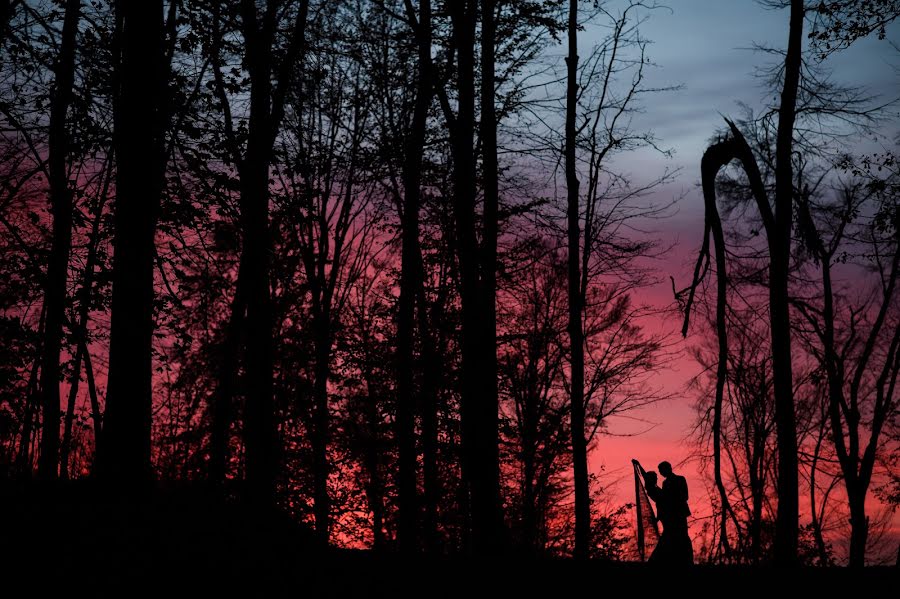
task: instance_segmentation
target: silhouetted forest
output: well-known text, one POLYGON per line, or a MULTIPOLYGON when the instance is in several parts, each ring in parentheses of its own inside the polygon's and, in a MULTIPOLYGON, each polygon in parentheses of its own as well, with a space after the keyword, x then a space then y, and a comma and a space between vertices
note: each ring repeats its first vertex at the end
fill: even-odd
MULTIPOLYGON (((648 24, 679 10, 678 1, 636 0, 0 0, 0 485, 4 554, 76 576, 95 559, 124 574, 161 552, 201 577, 222 570, 277 573, 287 587, 295 564, 324 549, 373 576, 352 584, 394 585, 383 571, 395 554, 420 565, 415 580, 452 573, 467 555, 489 560, 544 560, 555 577, 578 580, 565 558, 603 562, 624 578, 642 570, 635 532, 634 499, 623 501, 613 476, 595 464, 617 419, 662 420, 672 402, 694 409, 689 461, 674 468, 700 472, 689 498, 694 562, 752 580, 739 566, 885 566, 900 558, 900 289, 900 176, 897 102, 844 83, 830 63, 864 37, 888 46, 900 3, 893 0, 758 0, 757 11, 777 10, 787 36, 779 47, 756 48, 765 105, 738 96, 701 154, 688 157, 692 190, 674 194, 673 147, 642 118, 692 82, 659 85, 665 63, 644 33, 648 24), (659 232, 683 209, 702 216, 676 246, 659 232), (700 372, 685 388, 665 384, 659 373, 688 361, 700 372), (677 251, 688 257, 680 273, 661 266, 677 251), (670 286, 664 304, 648 298, 659 285, 670 286)), ((630 432, 635 455, 666 451, 630 432)), ((332 564, 317 574, 324 581, 344 577, 332 564)))

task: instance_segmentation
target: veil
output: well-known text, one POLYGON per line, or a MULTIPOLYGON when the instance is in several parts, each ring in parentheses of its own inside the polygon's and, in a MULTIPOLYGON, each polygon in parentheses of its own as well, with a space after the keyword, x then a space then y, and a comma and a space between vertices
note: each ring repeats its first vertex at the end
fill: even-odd
POLYGON ((656 546, 660 536, 656 519, 653 508, 646 491, 639 464, 635 460, 633 464, 635 480, 635 492, 636 530, 637 546, 641 561, 646 561, 656 546))

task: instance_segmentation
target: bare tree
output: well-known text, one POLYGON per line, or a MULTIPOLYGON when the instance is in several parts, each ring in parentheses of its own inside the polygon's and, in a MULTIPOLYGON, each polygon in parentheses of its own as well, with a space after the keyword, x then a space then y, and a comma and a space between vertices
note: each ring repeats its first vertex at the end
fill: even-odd
POLYGON ((546 551, 549 543, 549 520, 555 516, 554 508, 569 494, 565 474, 569 467, 570 439, 567 434, 567 400, 563 383, 565 356, 565 335, 567 307, 565 293, 565 266, 563 253, 550 247, 545 239, 523 240, 522 250, 517 252, 519 268, 507 270, 499 292, 500 340, 499 360, 501 379, 501 411, 508 423, 504 441, 509 445, 507 462, 512 461, 514 488, 509 491, 514 514, 518 516, 517 539, 528 551, 538 555, 546 551))
MULTIPOLYGON (((329 81, 318 83, 313 79, 301 81, 290 99, 291 114, 285 123, 285 136, 281 151, 290 168, 280 170, 282 185, 287 192, 287 202, 301 215, 290 231, 298 250, 303 273, 302 280, 310 308, 314 350, 312 441, 316 529, 321 540, 327 541, 331 519, 329 480, 333 467, 329 458, 330 433, 332 422, 328 385, 331 373, 335 336, 351 289, 365 272, 374 253, 372 249, 374 225, 381 215, 372 207, 376 196, 374 183, 368 178, 363 148, 371 122, 370 111, 362 99, 365 93, 362 67, 358 61, 344 61, 338 53, 321 53, 309 56, 310 68, 317 72, 328 70, 332 75, 329 81)), ((339 6, 329 16, 334 25, 321 21, 322 34, 337 46, 343 43, 338 25, 343 17, 339 6)))
MULTIPOLYGON (((610 408, 625 396, 612 400, 613 380, 621 381, 634 375, 641 360, 612 350, 626 347, 612 343, 603 348, 603 332, 631 321, 632 314, 626 316, 629 292, 646 283, 646 274, 634 263, 639 256, 651 257, 657 248, 653 240, 629 239, 622 231, 629 222, 656 217, 664 212, 664 207, 638 204, 647 192, 670 178, 668 173, 634 186, 623 174, 613 172, 609 163, 615 155, 642 147, 657 147, 652 135, 632 129, 629 118, 639 110, 638 96, 651 90, 645 84, 646 41, 639 33, 648 13, 660 7, 655 2, 628 2, 617 11, 601 5, 588 14, 587 23, 601 21, 611 28, 606 38, 596 45, 581 67, 577 53, 577 32, 580 27, 578 2, 569 2, 565 143, 564 148, 567 201, 568 290, 569 316, 570 405, 575 499, 575 557, 587 558, 592 527, 587 459, 588 445, 597 429, 605 425, 604 418, 620 410, 610 408), (583 192, 580 187, 579 173, 587 178, 583 192), (629 373, 620 380, 613 373, 629 373), (589 363, 586 372, 586 351, 589 363)), ((652 341, 645 346, 647 359, 659 347, 652 341)), ((619 407, 630 404, 623 400, 619 407)))
MULTIPOLYGON (((486 175, 487 196, 484 218, 485 251, 480 251, 476 231, 476 116, 475 63, 476 25, 478 18, 477 1, 467 0, 451 4, 450 12, 453 43, 455 47, 457 112, 453 115, 446 100, 444 111, 449 126, 453 151, 456 232, 460 275, 460 293, 462 308, 462 353, 463 384, 461 402, 465 477, 470 487, 473 547, 479 553, 493 552, 499 547, 502 524, 500 505, 497 454, 496 369, 490 370, 491 364, 496 364, 495 327, 490 313, 494 300, 490 283, 496 273, 485 270, 496 266, 496 173, 486 175)), ((493 35, 489 29, 482 37, 484 53, 491 63, 487 68, 493 70, 493 35)), ((481 130, 482 135, 495 136, 491 96, 487 119, 481 130)), ((496 143, 483 142, 484 153, 495 168, 496 143)), ((493 90, 493 74, 486 74, 484 82, 493 90)), ((489 27, 493 26, 493 9, 488 14, 489 27)), ((485 98, 482 108, 489 102, 485 98)))
MULTIPOLYGON (((287 93, 306 48, 306 30, 310 3, 306 0, 290 4, 277 0, 266 2, 262 9, 249 0, 240 3, 240 27, 245 49, 244 62, 250 82, 250 100, 245 144, 232 125, 232 110, 219 53, 222 49, 221 38, 216 39, 211 58, 217 95, 224 114, 230 157, 240 179, 240 201, 242 250, 237 288, 232 305, 232 321, 226 341, 226 350, 232 355, 238 348, 233 338, 240 331, 245 333, 246 367, 248 394, 244 429, 247 448, 247 472, 248 492, 258 501, 269 504, 274 498, 276 463, 273 392, 273 319, 270 280, 269 178, 275 144, 284 116, 287 93), (288 19, 286 40, 279 36, 279 21, 288 19), (282 41, 281 54, 276 54, 276 41, 282 41)), ((222 476, 228 424, 233 369, 227 373, 223 369, 222 390, 217 398, 214 451, 215 477, 222 476)), ((223 362, 226 368, 235 364, 234 359, 227 356, 223 362)), ((215 5, 213 19, 217 22, 220 16, 215 5)))
POLYGON ((68 164, 69 138, 67 116, 73 93, 78 25, 80 18, 81 0, 70 0, 66 5, 59 53, 54 66, 55 81, 50 112, 48 168, 53 225, 52 245, 47 270, 45 296, 45 322, 41 376, 42 412, 43 423, 41 449, 38 471, 39 476, 46 479, 56 479, 59 470, 60 372, 60 349, 64 324, 69 261, 72 238, 72 193, 69 187, 68 164))
MULTIPOLYGON (((397 420, 397 434, 399 455, 398 486, 399 515, 398 530, 402 550, 409 552, 416 546, 416 510, 417 501, 414 397, 413 392, 413 335, 416 298, 423 283, 422 260, 419 244, 423 150, 426 140, 428 114, 434 91, 432 76, 432 33, 431 4, 429 0, 421 0, 417 14, 410 1, 405 3, 408 21, 412 24, 417 43, 416 84, 413 114, 404 150, 403 177, 403 205, 401 215, 401 266, 397 332, 398 415, 397 420)), ((418 306, 420 312, 426 309, 422 304, 418 306)))
POLYGON ((897 232, 900 228, 900 215, 893 194, 879 197, 861 182, 837 190, 838 200, 818 202, 808 190, 799 201, 799 222, 806 246, 821 268, 821 288, 816 290, 823 303, 799 300, 796 304, 814 332, 816 344, 812 351, 821 360, 827 379, 829 417, 832 439, 841 468, 849 505, 851 530, 850 566, 863 567, 865 560, 868 520, 865 505, 886 423, 897 415, 895 388, 900 362, 900 332, 894 298, 900 264, 900 245, 897 232), (838 263, 846 262, 850 252, 873 257, 870 268, 877 274, 878 284, 874 294, 855 305, 835 288, 834 271, 838 263), (866 213, 871 214, 869 222, 859 222, 866 213), (864 246, 854 251, 856 243, 864 246))
MULTIPOLYGON (((731 137, 710 149, 718 148, 715 171, 734 159, 739 160, 748 181, 749 193, 758 209, 768 248, 768 282, 772 362, 778 445, 778 469, 775 561, 783 565, 796 564, 799 527, 798 431, 793 390, 789 281, 791 269, 793 220, 795 197, 795 155, 798 141, 805 149, 810 147, 808 131, 797 127, 798 114, 804 117, 817 114, 843 114, 855 120, 867 119, 865 112, 857 112, 860 98, 825 88, 823 93, 817 93, 815 84, 804 80, 802 38, 808 9, 802 0, 772 1, 769 5, 790 8, 788 44, 775 80, 780 89, 780 102, 774 134, 774 150, 762 165, 735 125, 729 122, 731 137), (771 172, 773 184, 770 188, 763 181, 762 171, 771 172), (831 102, 831 112, 822 109, 822 102, 831 102)), ((823 2, 820 10, 832 17, 846 10, 857 11, 867 23, 872 19, 864 3, 836 3, 828 9, 823 2)), ((845 36, 839 19, 835 19, 836 28, 820 39, 836 35, 848 42, 879 28, 878 24, 845 36)), ((723 341, 720 362, 726 362, 727 343, 723 341)), ((814 31, 811 36, 822 35, 822 30, 814 31)), ((699 260, 694 283, 700 272, 699 260)), ((725 376, 725 366, 720 365, 721 373, 725 376)))
POLYGON ((582 321, 581 264, 580 198, 576 158, 577 133, 576 126, 578 95, 578 56, 577 41, 578 19, 578 0, 569 0, 567 72, 565 166, 566 174, 568 229, 568 280, 571 395, 570 399, 572 443, 575 495, 575 556, 582 559, 587 557, 590 525, 590 500, 588 486, 587 451, 584 430, 584 346, 582 321))

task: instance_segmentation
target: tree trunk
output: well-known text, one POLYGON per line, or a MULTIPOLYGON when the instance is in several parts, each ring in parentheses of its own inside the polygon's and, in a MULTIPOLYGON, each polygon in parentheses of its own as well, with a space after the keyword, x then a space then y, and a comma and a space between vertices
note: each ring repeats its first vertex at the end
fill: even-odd
POLYGON ((755 476, 751 483, 752 508, 751 531, 750 529, 751 543, 751 556, 754 564, 759 563, 761 557, 762 517, 763 507, 765 499, 765 492, 763 486, 763 482, 760 477, 755 476))
POLYGON ((534 404, 535 399, 531 391, 527 389, 528 399, 529 404, 524 408, 524 424, 522 434, 522 460, 523 470, 522 509, 523 543, 527 551, 533 556, 539 554, 538 539, 538 522, 535 487, 536 469, 536 442, 537 432, 535 428, 536 422, 534 404))
POLYGON ((217 388, 213 404, 210 408, 211 416, 211 425, 208 480, 212 485, 221 487, 225 482, 228 470, 228 455, 233 405, 239 360, 240 337, 246 309, 246 300, 243 288, 246 276, 243 272, 243 261, 240 262, 235 294, 232 300, 229 319, 221 348, 217 388))
POLYGON ((59 477, 62 479, 70 479, 69 464, 69 459, 77 396, 80 386, 81 368, 83 356, 83 347, 80 342, 77 346, 75 358, 73 362, 73 371, 70 380, 70 386, 64 420, 64 430, 62 443, 60 447, 59 458, 59 477))
MULTIPOLYGON (((32 475, 33 463, 30 449, 34 426, 34 421, 39 401, 38 393, 39 387, 38 383, 40 371, 41 358, 39 354, 34 360, 29 377, 25 407, 23 417, 23 423, 16 461, 16 468, 17 476, 23 479, 29 479, 32 475)), ((38 329, 39 339, 43 332, 45 319, 44 314, 45 310, 42 308, 38 329)))
POLYGON ((381 417, 378 408, 380 397, 372 391, 378 388, 368 356, 373 356, 368 331, 365 335, 365 347, 366 363, 363 376, 366 383, 367 393, 365 410, 366 426, 366 433, 364 454, 363 461, 369 476, 365 486, 368 505, 372 515, 373 550, 378 551, 383 550, 385 542, 384 528, 385 510, 385 489, 381 473, 382 458, 381 441, 379 429, 382 424, 381 417))
POLYGON ((865 502, 866 488, 862 485, 857 483, 856 485, 848 486, 848 498, 850 510, 850 520, 851 528, 849 558, 849 567, 860 569, 865 566, 865 557, 868 532, 868 519, 865 509, 865 502))
POLYGON ((728 344, 726 318, 727 296, 727 272, 725 238, 716 200, 715 179, 720 169, 735 157, 734 140, 730 139, 724 142, 710 146, 704 154, 701 163, 702 181, 707 229, 712 233, 716 263, 717 296, 716 301, 716 325, 718 348, 716 387, 712 426, 714 457, 714 477, 719 496, 721 513, 719 520, 719 541, 725 557, 731 552, 727 534, 727 520, 730 504, 722 477, 722 457, 721 428, 725 386, 727 381, 728 344))
POLYGON ((499 171, 497 153, 497 122, 495 104, 495 20, 496 0, 482 0, 481 73, 481 118, 480 129, 483 157, 483 233, 480 296, 480 309, 482 313, 482 336, 479 346, 481 353, 481 391, 483 395, 479 403, 479 461, 484 467, 478 510, 482 523, 484 549, 493 552, 502 551, 504 530, 500 491, 499 419, 496 302, 496 286, 499 198, 499 171))
POLYGON ((86 377, 88 386, 89 397, 94 431, 95 449, 101 436, 102 426, 102 416, 95 380, 91 356, 84 341, 81 342, 85 344, 82 348, 82 352, 86 377))
POLYGON ((152 364, 154 238, 164 181, 165 166, 164 139, 168 124, 167 84, 169 67, 164 52, 164 3, 160 0, 148 0, 141 2, 120 1, 116 4, 117 18, 121 23, 118 39, 121 52, 117 75, 119 88, 115 106, 114 139, 117 170, 113 280, 108 382, 104 423, 97 456, 97 475, 102 479, 119 483, 145 483, 151 479, 150 452, 151 448, 152 364))
POLYGON ((818 506, 816 498, 816 476, 818 469, 818 462, 820 458, 822 441, 825 436, 825 431, 827 427, 827 418, 823 415, 820 429, 813 455, 810 467, 809 483, 810 491, 810 509, 814 540, 819 557, 820 565, 826 565, 828 560, 826 545, 824 540, 822 523, 818 516, 818 506))
POLYGON ((50 189, 50 201, 53 218, 53 235, 45 286, 46 322, 44 333, 41 375, 41 392, 43 421, 38 476, 44 479, 55 479, 58 475, 59 458, 60 384, 61 379, 60 358, 65 312, 68 265, 72 235, 72 195, 68 185, 67 163, 69 142, 67 126, 67 112, 72 101, 78 28, 81 6, 80 0, 67 0, 59 53, 54 69, 55 79, 50 114, 48 142, 48 177, 50 189))
POLYGON ((462 330, 461 351, 461 395, 460 404, 462 425, 463 475, 467 491, 471 531, 470 551, 485 552, 489 533, 484 529, 483 486, 483 468, 478 442, 481 431, 479 398, 483 379, 481 357, 482 330, 481 313, 479 307, 478 252, 475 231, 476 170, 474 146, 475 120, 474 54, 476 5, 470 0, 451 3, 452 34, 457 48, 457 83, 458 109, 452 133, 454 206, 459 267, 462 330))
POLYGON ((797 435, 793 396, 788 278, 790 257, 793 203, 793 174, 792 161, 794 124, 796 115, 796 102, 800 76, 804 11, 803 0, 791 0, 790 26, 776 143, 775 192, 775 215, 774 230, 769 237, 770 264, 769 275, 770 323, 772 344, 773 378, 778 455, 777 495, 778 499, 774 542, 775 562, 782 566, 796 566, 798 562, 799 507, 799 481, 797 451, 797 435))
MULTIPOLYGON (((412 123, 406 143, 403 173, 404 199, 402 218, 402 237, 400 291, 397 322, 397 367, 398 385, 396 431, 399 456, 398 461, 398 537, 401 551, 407 553, 414 551, 416 547, 417 484, 416 465, 414 376, 413 337, 415 298, 418 288, 422 285, 421 254, 419 247, 419 219, 422 155, 424 147, 428 113, 432 95, 431 70, 431 9, 429 0, 423 0, 420 4, 416 35, 418 43, 418 66, 416 96, 412 123)), ((424 305, 419 305, 419 310, 425 310, 424 305)))
POLYGON ((583 310, 581 288, 581 241, 579 185, 576 160, 576 127, 578 84, 577 16, 578 12, 578 0, 570 0, 568 21, 567 92, 565 135, 565 164, 567 192, 568 272, 568 331, 570 343, 570 409, 572 444, 573 473, 575 492, 575 539, 574 556, 582 560, 588 557, 590 541, 590 502, 587 457, 587 445, 585 436, 584 373, 584 341, 582 319, 583 310))
POLYGON ((417 302, 419 307, 418 318, 420 335, 422 342, 423 381, 422 386, 422 434, 423 470, 423 494, 424 506, 423 539, 426 552, 431 554, 439 552, 438 521, 438 505, 441 495, 441 485, 438 466, 438 419, 441 364, 439 358, 440 339, 431 337, 430 329, 438 330, 440 326, 440 319, 437 315, 431 319, 433 327, 429 327, 428 305, 425 292, 421 248, 418 247, 419 281, 417 302))
MULTIPOLYGON (((243 225, 244 251, 242 259, 247 265, 245 280, 247 302, 246 333, 246 370, 247 392, 245 412, 246 474, 250 500, 269 505, 274 499, 275 469, 275 444, 273 382, 273 313, 270 293, 269 254, 271 245, 268 221, 268 156, 260 156, 260 149, 249 150, 241 177, 241 210, 243 225)), ((251 116, 251 130, 261 124, 251 116)), ((268 84, 254 84, 254 90, 268 84)), ((269 76, 267 70, 264 75, 259 75, 256 79, 269 76)))
MULTIPOLYGON (((401 552, 406 553, 414 552, 416 545, 416 517, 417 503, 416 476, 415 409, 413 365, 413 340, 415 277, 413 264, 418 234, 418 211, 417 192, 412 191, 412 185, 418 186, 417 176, 411 176, 411 169, 418 171, 418 167, 407 167, 404 174, 405 188, 404 208, 402 218, 402 236, 400 290, 397 320, 397 414, 395 422, 395 434, 398 452, 397 491, 398 510, 397 535, 401 552)), ((412 161, 408 153, 406 161, 412 161)), ((414 120, 413 131, 416 125, 414 120)))
POLYGON ((270 287, 270 258, 272 247, 269 220, 269 170, 275 141, 283 115, 286 92, 297 64, 302 64, 309 1, 301 0, 288 46, 277 74, 273 75, 273 47, 278 3, 266 2, 261 24, 256 1, 241 0, 242 30, 246 49, 245 62, 250 81, 250 104, 246 151, 239 163, 241 228, 243 245, 241 259, 246 308, 245 363, 247 390, 244 424, 247 490, 249 500, 262 506, 269 506, 274 503, 277 454, 274 408, 274 342, 273 337, 274 313, 270 287), (277 88, 273 88, 273 80, 277 82, 277 88))
POLYGON ((328 488, 330 469, 327 452, 328 448, 330 419, 327 386, 331 345, 328 316, 317 313, 314 324, 314 340, 316 356, 315 361, 314 404, 313 416, 314 420, 312 438, 314 467, 314 509, 316 534, 323 545, 327 545, 330 537, 330 498, 328 488))
POLYGON ((97 259, 97 252, 100 241, 100 229, 102 224, 103 210, 106 202, 111 176, 111 164, 107 174, 96 209, 96 213, 92 222, 88 245, 88 253, 82 277, 82 284, 79 295, 79 303, 78 322, 74 331, 77 341, 77 347, 70 387, 65 420, 63 440, 60 453, 60 477, 69 478, 68 465, 76 401, 80 386, 82 362, 88 363, 90 359, 87 346, 87 334, 95 268, 97 259))

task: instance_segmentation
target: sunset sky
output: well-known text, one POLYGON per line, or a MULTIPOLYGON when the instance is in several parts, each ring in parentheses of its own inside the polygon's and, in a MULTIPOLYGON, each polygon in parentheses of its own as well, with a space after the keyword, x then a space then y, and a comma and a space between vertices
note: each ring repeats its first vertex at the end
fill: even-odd
MULTIPOLYGON (((263 536, 296 520, 303 547, 337 545, 397 554, 551 556, 636 560, 642 536, 627 533, 635 491, 633 457, 651 472, 664 460, 687 478, 695 561, 728 564, 880 564, 897 559, 900 511, 891 491, 898 448, 896 420, 900 252, 894 215, 900 133, 900 1, 885 40, 871 34, 822 61, 811 51, 798 79, 797 24, 787 67, 784 62, 791 9, 769 7, 784 0, 475 1, 256 0, 248 3, 157 0, 24 0, 0 26, 0 285, 0 477, 22 485, 26 503, 34 490, 62 511, 35 509, 33 516, 60 538, 80 540, 79 527, 113 499, 141 522, 132 532, 114 509, 101 517, 119 534, 144 539, 142 510, 167 515, 168 501, 197 503, 226 537, 244 525, 218 518, 217 508, 244 510, 263 536), (690 287, 705 228, 700 161, 712 143, 737 161, 720 173, 718 207, 725 232, 727 336, 716 325, 716 262, 711 254, 685 339, 675 292, 690 287), (776 159, 766 155, 780 102, 781 84, 788 101, 776 159), (719 494, 713 485, 712 422, 718 416, 719 494), (727 368, 725 403, 714 404, 718 364, 727 368), (566 43, 580 14, 577 61, 566 43), (866 164, 856 170, 835 158, 845 151, 866 164), (783 210, 797 215, 793 231, 781 226, 783 210), (727 337, 727 359, 719 361, 715 341, 727 337), (770 309, 779 325, 768 343, 770 309), (780 213, 766 215, 766 193, 780 213), (750 186, 724 180, 749 174, 750 186)), ((668 530, 651 562, 687 563, 681 480, 654 497, 668 530)), ((20 535, 65 548, 23 518, 20 535)), ((816 15, 818 0, 793 0, 793 15, 816 15)), ((286 543, 241 541, 274 553, 286 543)))
MULTIPOLYGON (((641 30, 644 36, 653 42, 648 55, 660 67, 649 73, 650 87, 682 85, 682 90, 646 97, 646 112, 635 120, 636 127, 651 128, 663 145, 676 151, 669 165, 682 170, 674 183, 657 191, 659 201, 681 197, 676 214, 655 225, 662 239, 677 245, 660 265, 664 280, 649 291, 649 300, 660 307, 673 301, 668 274, 673 275, 679 288, 688 285, 702 232, 702 199, 699 189, 699 161, 711 135, 723 125, 722 116, 741 117, 739 100, 756 109, 766 104, 766 93, 754 71, 774 58, 752 50, 754 44, 783 48, 787 35, 787 11, 768 9, 751 0, 671 0, 671 10, 657 10, 641 30)), ((638 458, 647 469, 655 469, 658 462, 668 458, 674 465, 687 458, 690 451, 687 440, 694 417, 692 406, 694 398, 684 391, 683 384, 698 372, 698 366, 688 356, 677 359, 668 370, 657 373, 657 382, 676 398, 637 415, 656 424, 651 431, 638 437, 602 437, 592 458, 593 471, 605 468, 608 482, 618 481, 617 496, 623 501, 632 500, 630 457, 638 458)), ((835 82, 863 86, 884 101, 900 98, 900 53, 889 44, 900 42, 900 28, 893 26, 883 42, 872 36, 829 58, 825 65, 832 69, 835 82)), ((679 470, 688 477, 694 516, 707 515, 709 502, 695 464, 687 464, 679 470)), ((664 164, 657 155, 636 155, 623 162, 626 169, 632 169, 639 180, 641 174, 658 172, 664 164)), ((651 425, 619 420, 612 426, 612 433, 632 432, 651 425)), ((898 132, 896 124, 883 132, 887 138, 872 143, 895 144, 898 132)), ((669 330, 677 329, 681 323, 675 319, 647 324, 669 330)), ((582 37, 584 55, 599 33, 589 30, 582 37)), ((677 344, 675 349, 682 353, 694 340, 690 338, 677 344)), ((900 529, 900 520, 895 515, 894 530, 900 529)))

